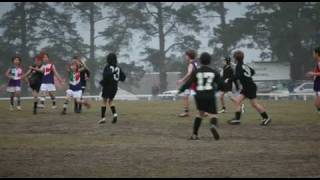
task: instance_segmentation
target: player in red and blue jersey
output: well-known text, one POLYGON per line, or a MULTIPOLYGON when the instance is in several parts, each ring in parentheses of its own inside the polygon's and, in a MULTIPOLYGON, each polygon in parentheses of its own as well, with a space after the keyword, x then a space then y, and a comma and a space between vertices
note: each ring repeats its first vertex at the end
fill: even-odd
MULTIPOLYGON (((184 83, 190 78, 192 73, 199 67, 198 60, 197 62, 196 57, 197 55, 195 50, 187 50, 185 54, 186 59, 188 62, 188 70, 186 75, 176 83, 179 85, 181 85, 184 83)), ((190 88, 185 90, 184 95, 183 102, 184 100, 184 112, 180 114, 179 113, 179 117, 188 117, 189 115, 189 96, 191 95, 195 95, 195 91, 196 85, 194 84, 192 84, 190 88)))
POLYGON ((308 72, 308 74, 307 75, 314 78, 314 90, 316 94, 315 104, 314 102, 314 104, 317 109, 317 110, 320 115, 320 47, 318 47, 314 49, 313 55, 314 59, 316 62, 316 66, 314 70, 315 71, 308 72))
POLYGON ((38 105, 38 107, 43 108, 46 95, 48 92, 48 94, 51 98, 52 102, 52 108, 55 109, 56 107, 56 103, 54 91, 55 93, 56 89, 54 82, 54 76, 56 76, 58 80, 59 81, 63 83, 63 81, 61 77, 57 71, 53 63, 51 61, 50 63, 49 57, 47 53, 43 53, 42 56, 43 64, 41 68, 32 68, 32 69, 43 73, 42 80, 40 88, 40 93, 42 96, 40 100, 40 105, 38 105))
POLYGON ((17 56, 15 56, 11 59, 13 66, 9 68, 6 72, 6 77, 10 78, 9 79, 8 85, 7 88, 7 92, 11 93, 10 94, 10 111, 13 111, 14 109, 14 97, 17 97, 17 110, 21 110, 20 100, 21 88, 21 80, 23 76, 23 71, 21 67, 21 57, 17 56))

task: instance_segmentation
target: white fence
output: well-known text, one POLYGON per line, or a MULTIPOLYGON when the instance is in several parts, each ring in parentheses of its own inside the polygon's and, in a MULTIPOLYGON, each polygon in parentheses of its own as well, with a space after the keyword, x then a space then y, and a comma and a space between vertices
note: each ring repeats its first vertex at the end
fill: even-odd
MULTIPOLYGON (((303 100, 307 102, 308 98, 312 98, 314 97, 314 93, 294 93, 290 94, 274 93, 257 93, 258 97, 261 98, 273 99, 277 101, 277 100, 282 99, 299 100, 303 100)), ((174 101, 182 97, 169 94, 167 95, 162 95, 154 96, 147 94, 143 94, 145 95, 117 95, 114 100, 145 100, 150 101, 155 99, 160 100, 164 100, 164 99, 168 100, 172 100, 174 101)), ((90 96, 84 96, 84 98, 90 99, 95 101, 99 101, 102 97, 98 95, 92 95, 90 96)), ((21 97, 22 100, 29 100, 33 98, 34 97, 21 97)), ((4 98, 0 98, 0 100, 5 101, 10 100, 9 96, 4 98)), ((57 96, 56 99, 63 99, 66 97, 64 96, 57 96)))

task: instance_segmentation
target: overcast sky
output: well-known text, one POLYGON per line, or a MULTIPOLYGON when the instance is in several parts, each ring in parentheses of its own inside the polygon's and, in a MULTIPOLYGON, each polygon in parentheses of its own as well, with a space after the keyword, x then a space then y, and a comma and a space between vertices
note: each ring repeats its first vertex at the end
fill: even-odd
MULTIPOLYGON (((128 51, 130 55, 128 59, 119 60, 123 62, 134 61, 141 65, 144 63, 137 61, 143 58, 139 54, 143 49, 144 45, 138 42, 138 37, 140 36, 135 36, 132 42, 136 42, 131 44, 131 51, 128 51)), ((239 5, 238 3, 228 2, 224 5, 229 9, 227 15, 227 21, 244 15, 246 11, 245 6, 249 3, 243 3, 239 5)), ((199 34, 201 35, 195 34, 202 43, 201 44, 200 53, 204 51, 212 52, 211 48, 208 48, 207 45, 208 40, 210 31, 206 32, 199 34)), ((89 43, 89 27, 86 25, 81 23, 77 23, 77 28, 80 34, 84 39, 86 43, 89 43)), ((243 49, 246 54, 246 60, 249 62, 254 60, 255 61, 259 60, 259 51, 255 50, 243 49)), ((12 8, 13 4, 12 2, 0 2, 0 14, 1 16, 12 8)), ((102 21, 96 24, 96 32, 103 30, 106 22, 102 21)), ((213 26, 219 24, 219 20, 215 19, 207 23, 213 26)), ((154 47, 158 47, 158 43, 156 39, 155 39, 148 44, 154 47)), ((105 42, 101 38, 96 40, 97 45, 101 45, 105 42)), ((98 51, 96 56, 101 56, 105 55, 105 52, 98 51)), ((172 42, 174 40, 169 38, 168 42, 172 42)))

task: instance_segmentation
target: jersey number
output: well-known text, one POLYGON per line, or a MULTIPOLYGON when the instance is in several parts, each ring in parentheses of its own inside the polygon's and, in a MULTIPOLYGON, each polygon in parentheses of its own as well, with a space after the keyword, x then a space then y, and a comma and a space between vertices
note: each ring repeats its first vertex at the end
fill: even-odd
POLYGON ((244 73, 244 75, 247 77, 251 77, 252 75, 251 70, 249 66, 244 65, 242 66, 244 73))
POLYGON ((211 90, 213 89, 212 84, 213 80, 215 76, 215 74, 214 73, 206 72, 204 73, 197 73, 196 77, 197 77, 198 82, 197 89, 199 91, 207 90, 211 90), (206 79, 206 83, 204 85, 204 79, 206 79))
POLYGON ((113 75, 113 77, 115 81, 119 81, 120 75, 120 71, 119 67, 114 68, 113 66, 109 67, 111 68, 113 75))

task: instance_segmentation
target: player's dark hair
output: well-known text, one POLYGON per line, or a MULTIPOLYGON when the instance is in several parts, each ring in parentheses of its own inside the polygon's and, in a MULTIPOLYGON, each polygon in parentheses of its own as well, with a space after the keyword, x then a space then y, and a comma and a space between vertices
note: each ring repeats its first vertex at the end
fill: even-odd
POLYGON ((19 59, 20 63, 22 62, 22 58, 20 56, 16 55, 11 58, 11 62, 13 62, 17 57, 19 59))
POLYGON ((235 52, 234 52, 233 56, 236 61, 240 63, 243 63, 244 55, 245 54, 241 51, 239 50, 235 52))
POLYGON ((109 65, 116 66, 117 64, 117 57, 115 53, 111 53, 109 54, 108 54, 107 58, 107 62, 109 65))
POLYGON ((225 59, 224 59, 227 65, 230 65, 231 61, 231 58, 229 57, 225 57, 225 59))
POLYGON ((320 55, 320 46, 319 46, 315 48, 314 51, 316 54, 320 55))
POLYGON ((43 54, 42 52, 42 59, 45 55, 46 56, 49 58, 49 54, 44 52, 43 54))
POLYGON ((196 51, 192 49, 190 49, 186 51, 185 54, 191 59, 195 59, 197 55, 196 51))
POLYGON ((200 63, 203 65, 209 65, 211 61, 211 55, 209 53, 205 52, 201 54, 200 59, 200 63))

